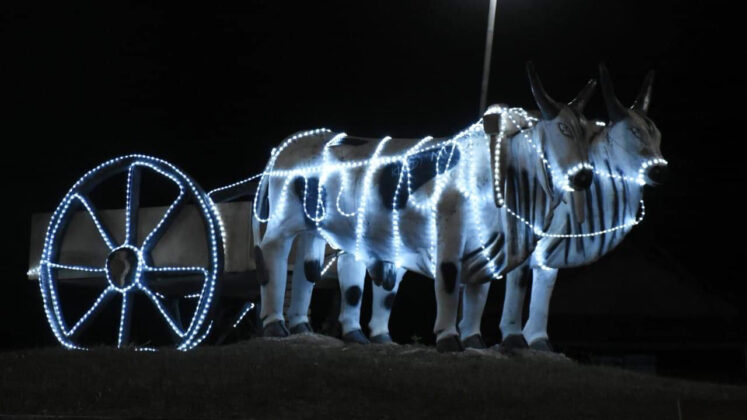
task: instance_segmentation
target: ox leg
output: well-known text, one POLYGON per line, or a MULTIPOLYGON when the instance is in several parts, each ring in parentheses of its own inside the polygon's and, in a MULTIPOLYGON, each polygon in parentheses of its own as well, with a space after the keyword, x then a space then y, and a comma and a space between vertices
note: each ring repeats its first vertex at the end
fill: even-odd
POLYGON ((255 248, 255 257, 260 285, 261 307, 260 315, 263 327, 263 337, 283 337, 289 334, 284 321, 283 308, 288 262, 288 256, 292 242, 292 238, 279 237, 271 238, 265 237, 261 244, 255 248))
POLYGON ((502 335, 502 341, 500 350, 505 353, 512 353, 517 350, 527 348, 528 346, 521 329, 522 325, 523 307, 527 287, 531 278, 531 271, 528 265, 524 264, 508 273, 506 277, 506 289, 503 310, 500 324, 500 328, 502 335))
POLYGON ((465 348, 476 348, 481 349, 486 347, 481 335, 480 329, 482 316, 491 283, 487 282, 480 284, 469 284, 465 285, 463 296, 462 317, 459 326, 461 340, 465 348))
POLYGON ((288 323, 292 334, 312 332, 308 316, 312 293, 314 285, 321 277, 321 264, 323 260, 326 243, 323 239, 311 232, 305 232, 298 235, 296 246, 296 255, 292 277, 291 301, 288 311, 288 323))
POLYGON ((556 269, 546 270, 548 269, 535 268, 533 271, 534 276, 533 278, 529 318, 524 328, 523 333, 531 348, 543 351, 553 351, 547 332, 547 328, 550 300, 557 276, 558 270, 556 269))
POLYGON ((364 344, 368 344, 369 341, 363 333, 360 325, 360 314, 364 283, 365 279, 366 267, 364 263, 356 260, 353 254, 343 253, 338 258, 337 264, 338 272, 338 279, 340 287, 341 296, 339 322, 340 320, 342 331, 342 337, 345 342, 364 344))
POLYGON ((461 263, 460 258, 463 252, 464 244, 464 218, 460 210, 463 203, 459 194, 444 194, 441 198, 438 206, 437 233, 437 251, 435 281, 435 291, 437 307, 437 312, 434 330, 436 337, 436 346, 438 351, 463 351, 457 328, 457 324, 459 301, 459 288, 457 283, 460 278, 461 263))
POLYGON ((387 290, 382 286, 374 285, 372 289, 372 316, 369 323, 371 342, 379 344, 384 344, 393 343, 389 331, 389 321, 399 284, 406 271, 402 268, 398 268, 395 275, 394 283, 391 290, 387 290))

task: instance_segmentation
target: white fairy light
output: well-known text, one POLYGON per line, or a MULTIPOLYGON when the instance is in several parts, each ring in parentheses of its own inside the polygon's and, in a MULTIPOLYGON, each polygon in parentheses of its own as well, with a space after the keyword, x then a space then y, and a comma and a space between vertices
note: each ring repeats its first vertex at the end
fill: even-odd
POLYGON ((255 307, 254 303, 251 302, 247 303, 235 322, 234 321, 233 328, 237 328, 238 326, 246 315, 255 307))
POLYGON ((643 162, 638 172, 637 181, 640 185, 645 185, 646 181, 645 180, 645 173, 649 167, 656 166, 665 166, 669 164, 665 159, 659 158, 654 158, 643 162))
POLYGON ((332 267, 333 263, 337 260, 337 255, 335 255, 324 267, 321 271, 320 276, 324 276, 328 270, 332 267))
POLYGON ((378 144, 371 158, 372 162, 368 167, 363 179, 363 189, 360 201, 360 205, 357 211, 356 229, 355 233, 356 237, 355 244, 355 259, 359 261, 363 259, 360 250, 362 240, 364 233, 364 218, 367 199, 373 175, 378 166, 379 161, 377 159, 383 148, 392 138, 389 136, 385 136, 378 144))
POLYGON ((206 336, 204 323, 213 301, 215 285, 221 264, 222 252, 219 253, 221 236, 219 216, 213 202, 186 175, 169 163, 159 159, 143 155, 127 155, 107 161, 87 172, 74 184, 53 213, 45 238, 40 267, 40 289, 47 319, 54 335, 63 346, 70 349, 84 349, 74 343, 71 338, 109 296, 115 293, 122 295, 122 303, 117 341, 118 346, 124 346, 124 332, 131 315, 129 301, 134 290, 141 291, 148 296, 175 333, 184 340, 176 346, 180 350, 188 350, 200 343, 206 336), (100 171, 120 165, 124 162, 131 162, 124 170, 128 171, 126 218, 125 224, 127 232, 133 232, 131 216, 134 211, 133 198, 133 172, 138 167, 146 167, 166 177, 178 185, 180 194, 139 247, 134 245, 135 238, 126 237, 125 243, 117 245, 100 222, 96 212, 81 191, 100 171), (155 238, 168 219, 173 216, 177 206, 181 204, 185 191, 189 191, 204 216, 208 233, 210 268, 198 267, 150 267, 145 264, 145 255, 151 252, 155 238), (80 202, 89 214, 111 253, 127 248, 137 256, 136 270, 128 285, 117 285, 106 267, 92 267, 64 264, 55 261, 62 240, 58 236, 69 217, 70 206, 76 200, 80 202), (141 280, 142 275, 149 272, 172 273, 194 272, 200 274, 203 280, 201 293, 189 327, 185 331, 181 331, 162 305, 158 294, 150 290, 141 280), (59 304, 56 270, 66 270, 105 273, 109 284, 92 305, 77 321, 72 328, 68 328, 59 304))
MULTIPOLYGON (((123 295, 118 341, 119 347, 125 344, 123 335, 129 315, 127 311, 130 290, 139 290, 149 297, 176 335, 183 339, 177 349, 184 350, 192 348, 206 337, 212 325, 202 328, 212 300, 217 273, 219 240, 225 236, 225 228, 212 200, 198 189, 183 173, 164 161, 140 155, 132 155, 111 160, 86 173, 71 189, 56 209, 47 232, 40 271, 40 282, 47 318, 57 339, 67 348, 80 348, 69 339, 110 295, 117 293, 123 295), (138 259, 136 272, 130 283, 121 287, 116 285, 106 268, 60 264, 51 260, 62 222, 75 199, 79 201, 90 215, 100 235, 112 253, 125 247, 134 252, 138 259), (211 270, 201 267, 148 267, 143 255, 150 252, 155 238, 167 220, 181 203, 187 190, 193 193, 203 213, 208 216, 211 270), (103 227, 88 199, 77 190, 101 169, 119 163, 124 159, 136 160, 128 168, 126 227, 125 243, 118 246, 103 227), (174 181, 180 188, 179 195, 138 249, 134 243, 137 239, 131 238, 134 192, 132 186, 135 168, 139 166, 147 167, 174 181), (50 285, 54 278, 53 271, 60 269, 86 272, 105 273, 110 283, 86 313, 69 330, 65 325, 56 293, 50 285), (164 308, 160 300, 163 296, 152 291, 140 280, 143 273, 190 273, 201 274, 204 281, 201 292, 184 298, 199 298, 196 310, 188 328, 182 330, 164 308), (159 166, 166 167, 169 172, 162 170, 159 166)), ((407 188, 408 206, 428 213, 430 269, 435 277, 438 241, 437 208, 440 197, 449 180, 455 179, 459 192, 470 200, 473 229, 482 245, 482 254, 488 261, 488 269, 494 278, 501 278, 486 252, 480 204, 493 198, 477 193, 476 178, 477 145, 472 137, 483 134, 482 120, 444 141, 435 142, 432 137, 426 137, 403 153, 388 156, 382 152, 390 137, 382 138, 370 158, 344 162, 333 161, 329 152, 330 147, 339 145, 346 135, 342 133, 329 137, 333 133, 326 129, 306 131, 290 137, 279 147, 274 149, 265 171, 233 184, 212 190, 209 195, 258 179, 260 187, 271 178, 284 178, 277 207, 263 220, 258 214, 259 199, 254 199, 254 218, 264 223, 285 211, 289 185, 296 176, 304 177, 303 205, 305 216, 315 223, 320 233, 333 247, 339 248, 321 224, 327 218, 327 209, 323 200, 325 183, 333 173, 340 174, 340 186, 335 202, 336 212, 346 217, 356 216, 355 241, 355 258, 364 259, 361 249, 365 234, 366 208, 374 174, 381 166, 397 163, 401 166, 392 202, 392 239, 395 266, 402 266, 399 211, 401 188, 407 188), (278 170, 274 169, 275 162, 286 148, 299 139, 320 136, 330 139, 325 143, 321 164, 278 170), (410 158, 414 153, 433 151, 437 154, 432 192, 421 200, 415 198, 411 182, 410 158), (359 204, 354 212, 346 212, 342 207, 343 192, 350 191, 349 169, 365 168, 359 204), (310 176, 318 176, 315 211, 310 213, 307 203, 310 176), (464 156, 467 166, 461 165, 453 172, 450 167, 456 150, 464 156), (435 144, 424 148, 429 141, 435 144)), ((519 129, 519 133, 536 152, 539 159, 559 179, 563 190, 570 190, 569 179, 582 170, 593 170, 596 175, 610 178, 615 181, 643 183, 646 170, 652 166, 668 164, 662 159, 653 159, 643 163, 635 177, 595 169, 588 163, 580 163, 562 173, 547 160, 540 145, 529 136, 537 119, 529 116, 523 109, 496 107, 489 110, 488 114, 501 114, 501 127, 496 142, 493 170, 495 174, 493 187, 498 202, 507 213, 526 225, 539 237, 566 238, 597 236, 640 223, 646 213, 642 200, 640 217, 617 226, 595 232, 576 234, 560 234, 544 231, 505 205, 498 166, 509 121, 519 129)), ((322 269, 322 275, 331 267, 334 259, 322 269)))

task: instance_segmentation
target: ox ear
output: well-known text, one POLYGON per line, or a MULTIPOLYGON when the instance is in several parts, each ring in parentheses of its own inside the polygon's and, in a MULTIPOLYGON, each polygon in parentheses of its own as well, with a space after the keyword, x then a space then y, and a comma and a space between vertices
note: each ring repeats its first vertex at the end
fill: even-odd
POLYGON ((647 74, 637 98, 631 107, 631 109, 647 114, 651 100, 654 77, 654 71, 652 70, 647 74))

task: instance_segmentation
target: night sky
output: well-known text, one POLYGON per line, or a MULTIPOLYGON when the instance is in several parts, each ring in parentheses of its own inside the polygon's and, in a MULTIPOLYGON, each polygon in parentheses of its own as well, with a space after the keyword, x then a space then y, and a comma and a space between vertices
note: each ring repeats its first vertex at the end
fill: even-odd
MULTIPOLYGON (((0 72, 4 158, 5 245, 0 308, 0 345, 8 347, 52 344, 37 292, 26 280, 31 213, 52 211, 70 186, 87 170, 110 158, 127 153, 150 154, 173 162, 209 190, 261 171, 272 147, 297 130, 325 127, 367 137, 390 135, 398 137, 448 136, 477 120, 488 0, 355 2, 351 1, 298 2, 253 0, 219 8, 208 4, 161 9, 134 2, 102 2, 84 6, 58 2, 42 5, 0 5, 0 72)), ((524 69, 525 60, 533 60, 548 92, 557 100, 569 101, 595 72, 600 61, 608 63, 620 101, 631 104, 648 69, 658 71, 650 115, 662 132, 662 151, 672 171, 669 183, 646 193, 647 220, 626 239, 634 244, 657 247, 710 291, 744 309, 747 296, 743 271, 745 255, 743 194, 747 178, 742 160, 743 65, 739 63, 742 48, 730 49, 743 24, 714 2, 593 0, 499 0, 488 101, 534 108, 524 69)), ((600 92, 586 109, 589 117, 606 118, 600 92)))

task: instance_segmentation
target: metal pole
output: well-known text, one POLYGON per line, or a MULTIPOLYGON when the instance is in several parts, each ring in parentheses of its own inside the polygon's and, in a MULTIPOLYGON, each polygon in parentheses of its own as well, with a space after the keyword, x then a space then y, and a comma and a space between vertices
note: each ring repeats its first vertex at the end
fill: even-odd
POLYGON ((490 0, 490 4, 488 20, 488 25, 486 39, 481 91, 480 106, 480 116, 486 111, 486 105, 487 93, 490 69, 493 39, 495 19, 497 4, 497 0, 490 0))

